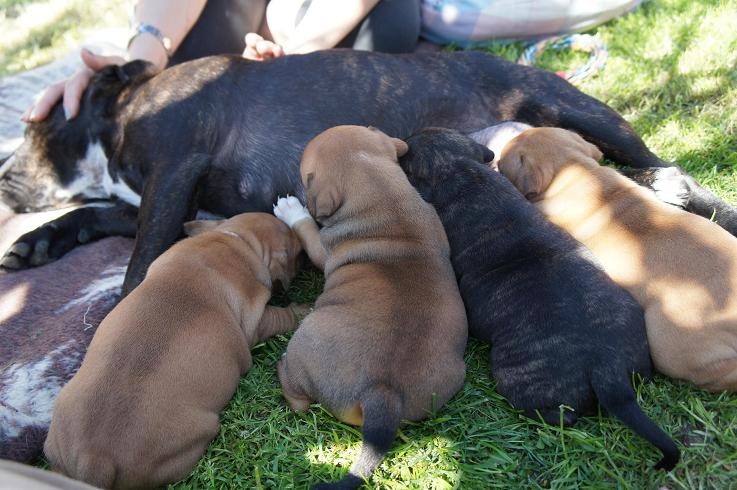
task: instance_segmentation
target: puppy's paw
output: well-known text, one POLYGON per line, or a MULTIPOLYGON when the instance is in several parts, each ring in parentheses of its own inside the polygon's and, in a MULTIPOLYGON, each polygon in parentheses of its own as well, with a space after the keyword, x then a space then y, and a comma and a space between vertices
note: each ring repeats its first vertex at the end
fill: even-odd
POLYGON ((288 196, 285 198, 280 198, 274 206, 273 208, 275 216, 285 223, 292 229, 296 223, 304 219, 311 219, 309 212, 295 196, 288 196))
POLYGON ((313 310, 309 305, 296 303, 292 303, 288 306, 299 320, 303 319, 306 316, 313 310))
POLYGON ((690 190, 682 171, 676 167, 668 167, 659 169, 655 172, 654 179, 651 186, 657 197, 662 201, 669 204, 683 208, 687 207, 690 197, 690 190))

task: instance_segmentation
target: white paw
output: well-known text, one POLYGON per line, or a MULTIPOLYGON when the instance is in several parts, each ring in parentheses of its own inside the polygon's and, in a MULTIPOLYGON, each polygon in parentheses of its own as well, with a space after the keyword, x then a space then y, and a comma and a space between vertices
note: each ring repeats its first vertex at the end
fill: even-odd
POLYGON ((304 219, 311 219, 309 212, 295 196, 288 196, 285 198, 279 198, 273 208, 274 214, 277 218, 284 222, 292 229, 296 223, 304 219))
POLYGON ((652 184, 652 188, 658 198, 664 202, 675 206, 684 207, 688 204, 690 196, 689 188, 684 177, 679 169, 675 167, 667 167, 657 171, 655 178, 652 184))

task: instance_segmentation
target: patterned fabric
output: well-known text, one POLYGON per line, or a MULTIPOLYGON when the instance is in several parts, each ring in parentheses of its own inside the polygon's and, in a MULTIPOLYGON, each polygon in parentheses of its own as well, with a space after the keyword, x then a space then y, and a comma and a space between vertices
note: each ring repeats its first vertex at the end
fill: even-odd
POLYGON ((587 30, 636 8, 643 0, 422 0, 422 34, 426 39, 441 44, 454 43, 465 47, 494 40, 530 40, 587 30))

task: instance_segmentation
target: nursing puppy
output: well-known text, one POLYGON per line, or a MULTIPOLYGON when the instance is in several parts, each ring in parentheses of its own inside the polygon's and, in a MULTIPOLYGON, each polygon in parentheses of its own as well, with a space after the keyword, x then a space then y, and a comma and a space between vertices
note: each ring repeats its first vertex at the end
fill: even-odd
POLYGON ((355 126, 341 126, 324 131, 307 145, 301 163, 301 176, 306 192, 309 215, 296 198, 282 199, 275 208, 276 214, 293 225, 309 256, 319 266, 324 266, 325 289, 289 343, 277 369, 285 398, 294 410, 306 410, 313 400, 321 403, 343 422, 362 426, 364 444, 358 460, 344 479, 334 484, 318 485, 318 488, 357 488, 372 472, 389 449, 402 419, 419 420, 441 407, 462 387, 465 371, 463 356, 467 338, 467 321, 449 258, 448 242, 436 212, 413 190, 396 161, 407 149, 406 144, 375 129, 355 126), (319 233, 310 213, 323 225, 319 233))
POLYGON ((530 417, 537 418, 536 410, 547 423, 572 425, 579 415, 595 413, 598 401, 609 412, 661 450, 663 457, 656 467, 671 469, 679 460, 679 451, 673 442, 638 406, 630 381, 633 372, 649 378, 651 369, 642 310, 628 293, 612 282, 589 257, 585 249, 568 235, 551 224, 523 198, 505 178, 483 164, 493 159, 493 154, 485 147, 454 131, 430 128, 408 138, 409 152, 399 160, 410 181, 427 201, 433 204, 445 228, 451 248, 451 258, 468 316, 470 335, 491 344, 490 365, 499 392, 530 417), (574 409, 560 414, 561 404, 574 409))
MULTIPOLYGON (((124 297, 141 281, 150 263, 178 239, 184 222, 193 218, 197 209, 226 217, 248 211, 269 211, 278 195, 305 196, 298 169, 304 145, 323 130, 339 124, 373 125, 392 135, 403 138, 426 126, 448 127, 471 133, 505 120, 517 120, 536 126, 561 126, 578 131, 619 164, 639 167, 668 165, 649 150, 626 121, 606 105, 586 95, 552 72, 514 63, 486 53, 470 51, 398 55, 345 49, 335 49, 278 58, 265 63, 247 60, 238 55, 206 57, 177 65, 157 74, 150 64, 139 60, 101 70, 93 78, 81 102, 79 115, 67 122, 60 102, 45 121, 28 125, 24 144, 5 161, 0 160, 0 199, 19 213, 93 202, 20 237, 0 262, 1 267, 17 269, 37 266, 57 259, 82 243, 118 233, 136 239, 123 286, 124 297)), ((737 235, 737 210, 704 190, 706 198, 696 210, 708 216, 716 213, 720 223, 737 235)))
POLYGON ((290 331, 296 325, 295 312, 299 307, 278 308, 266 305, 276 280, 286 286, 294 275, 300 246, 296 235, 272 215, 249 212, 222 222, 188 222, 187 233, 195 236, 178 243, 154 262, 141 286, 123 300, 101 323, 78 372, 58 394, 44 451, 53 468, 76 479, 105 488, 155 487, 179 480, 190 472, 219 428, 218 415, 233 395, 241 375, 251 367, 250 347, 273 335, 290 331))
POLYGON ((598 149, 574 133, 558 128, 530 129, 519 135, 506 146, 500 162, 500 171, 552 221, 568 231, 590 249, 609 275, 632 294, 644 308, 651 353, 656 369, 672 377, 688 380, 707 390, 737 390, 737 240, 714 223, 662 203, 651 192, 636 185, 610 168, 597 164, 602 155, 598 149))

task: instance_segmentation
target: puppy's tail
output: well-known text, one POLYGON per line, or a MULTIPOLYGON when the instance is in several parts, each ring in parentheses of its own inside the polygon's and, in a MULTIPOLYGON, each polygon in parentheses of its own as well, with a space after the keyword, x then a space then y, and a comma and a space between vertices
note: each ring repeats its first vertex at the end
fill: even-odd
POLYGON ((338 482, 318 484, 314 486, 312 490, 341 490, 356 489, 368 478, 379 464, 393 443, 401 421, 402 405, 402 400, 397 392, 384 385, 377 385, 368 391, 360 403, 363 415, 363 424, 362 429, 363 443, 360 455, 353 465, 348 475, 338 482))
POLYGON ((613 415, 660 450, 663 455, 662 459, 655 465, 655 469, 662 469, 669 471, 677 464, 680 458, 680 452, 674 441, 656 424, 645 414, 637 403, 635 394, 631 385, 626 381, 613 380, 613 376, 611 372, 605 373, 592 383, 592 387, 601 405, 609 413, 613 415))

